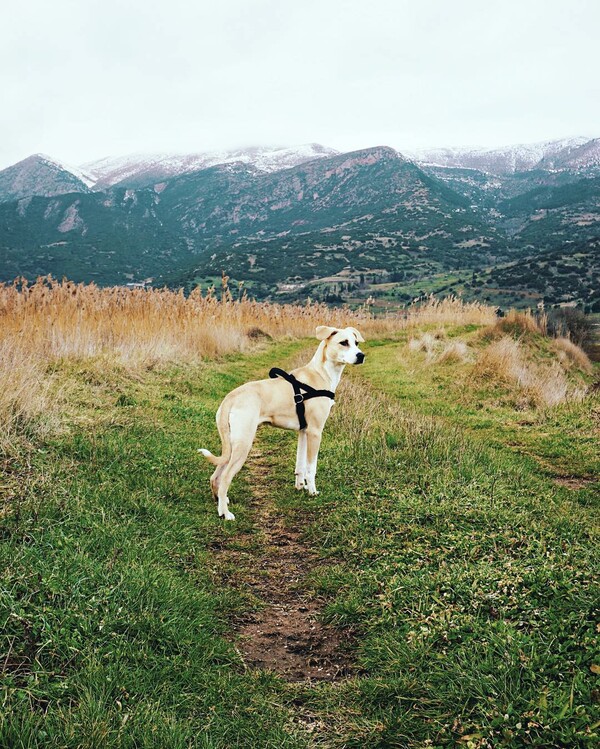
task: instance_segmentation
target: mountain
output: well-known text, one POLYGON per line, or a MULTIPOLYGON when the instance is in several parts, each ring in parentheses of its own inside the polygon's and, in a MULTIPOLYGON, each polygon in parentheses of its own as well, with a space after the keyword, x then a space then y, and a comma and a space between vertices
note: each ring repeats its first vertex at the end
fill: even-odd
POLYGON ((377 147, 317 160, 286 170, 263 174, 239 164, 222 165, 173 180, 160 193, 162 204, 179 217, 182 223, 190 232, 213 236, 252 236, 283 232, 295 233, 331 227, 343 222, 383 222, 389 224, 392 216, 400 216, 400 221, 413 214, 417 223, 423 218, 423 209, 432 198, 444 200, 465 208, 463 199, 429 180, 420 169, 389 147, 377 147))
POLYGON ((130 157, 87 164, 89 177, 38 154, 0 173, 5 202, 0 202, 0 281, 48 273, 106 285, 152 278, 155 284, 208 287, 225 272, 259 298, 294 300, 308 297, 357 305, 374 296, 378 306, 395 306, 431 292, 441 295, 458 292, 500 305, 537 303, 580 304, 594 310, 598 304, 597 263, 593 262, 600 234, 600 199, 599 140, 576 139, 460 155, 456 148, 446 166, 414 161, 383 145, 344 154, 313 144, 300 148, 257 149, 182 156, 130 157), (543 279, 552 281, 546 294, 542 289, 543 279))
POLYGON ((230 268, 255 280, 261 268, 266 293, 272 293, 290 277, 318 278, 323 269, 336 273, 350 263, 358 269, 382 268, 393 270, 429 262, 453 264, 475 253, 487 258, 495 253, 494 228, 486 228, 467 206, 464 199, 427 175, 389 148, 379 147, 310 161, 287 170, 267 173, 236 162, 185 174, 151 188, 134 189, 114 188, 108 191, 64 196, 50 199, 30 198, 0 206, 0 249, 4 279, 19 273, 65 272, 77 281, 90 277, 102 283, 124 283, 132 275, 173 280, 187 268, 217 273, 230 268), (244 249, 249 246, 258 260, 254 263, 244 249), (74 265, 68 273, 69 257, 74 265))
POLYGON ((578 169, 598 165, 599 145, 594 145, 597 141, 582 137, 556 140, 537 143, 516 145, 493 149, 473 148, 449 148, 423 149, 406 154, 418 163, 441 167, 453 167, 472 169, 495 175, 507 175, 537 169, 548 169, 573 168, 578 161, 578 169), (586 156, 588 149, 592 156, 591 160, 586 156))
POLYGON ((63 163, 43 154, 35 154, 5 169, 0 172, 0 202, 15 200, 36 195, 47 197, 68 193, 76 192, 87 193, 93 182, 89 176, 77 168, 67 166, 63 163))
POLYGON ((50 273, 57 277, 66 276, 75 281, 94 281, 102 285, 119 284, 167 273, 182 263, 191 262, 193 257, 184 239, 164 224, 157 212, 158 196, 149 190, 137 191, 119 189, 108 194, 90 192, 55 196, 51 198, 29 197, 16 202, 0 204, 0 280, 5 281, 21 275, 31 278, 50 273))
POLYGON ((340 273, 358 283, 364 272, 423 274, 425 269, 454 267, 464 263, 477 264, 506 256, 499 248, 494 228, 485 226, 469 208, 466 200, 423 173, 418 167, 387 147, 377 147, 317 161, 270 175, 240 175, 234 189, 220 188, 219 199, 212 203, 204 191, 198 192, 197 178, 193 175, 176 180, 161 193, 172 215, 178 213, 188 233, 212 236, 194 267, 184 279, 189 284, 196 278, 212 278, 225 270, 239 280, 244 279, 255 294, 270 295, 340 273), (204 221, 198 225, 197 216, 204 215, 204 221))
POLYGON ((579 172, 583 171, 594 172, 600 174, 600 138, 587 140, 579 146, 575 146, 564 149, 555 154, 548 154, 538 163, 538 169, 569 170, 579 172))
POLYGON ((330 157, 338 153, 336 150, 314 143, 291 147, 264 147, 186 154, 159 153, 155 154, 136 154, 115 158, 109 157, 85 163, 81 168, 94 177, 96 189, 105 189, 112 186, 130 187, 139 188, 159 183, 180 175, 205 169, 216 165, 237 162, 254 167, 260 171, 269 172, 290 168, 312 160, 330 157))

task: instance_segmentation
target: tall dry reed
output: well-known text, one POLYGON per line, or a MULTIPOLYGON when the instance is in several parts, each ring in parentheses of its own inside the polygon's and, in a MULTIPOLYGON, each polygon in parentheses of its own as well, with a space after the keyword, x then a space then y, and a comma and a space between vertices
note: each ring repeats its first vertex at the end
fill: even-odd
POLYGON ((6 435, 12 428, 49 408, 47 366, 60 360, 102 358, 102 366, 117 364, 130 370, 153 367, 162 362, 192 362, 230 353, 251 350, 263 338, 304 337, 313 336, 317 325, 356 326, 368 337, 391 335, 404 328, 428 323, 453 324, 489 324, 494 315, 492 308, 474 303, 466 304, 455 298, 439 301, 432 298, 420 306, 382 317, 374 316, 367 307, 357 310, 333 308, 317 303, 286 305, 258 302, 245 298, 233 299, 224 276, 221 293, 194 291, 186 297, 183 292, 164 289, 129 289, 122 287, 102 288, 44 277, 31 284, 23 279, 0 286, 0 429, 6 435))
POLYGON ((197 290, 188 295, 166 289, 131 290, 121 287, 99 288, 93 284, 87 285, 42 278, 32 285, 21 279, 11 285, 0 285, 0 341, 8 341, 44 362, 65 357, 91 357, 109 353, 125 364, 163 360, 184 360, 215 356, 248 349, 261 334, 274 338, 312 336, 318 324, 338 326, 354 325, 370 336, 390 334, 407 327, 435 322, 489 324, 494 314, 491 308, 474 303, 466 304, 455 298, 438 301, 432 298, 422 306, 378 318, 365 309, 330 308, 320 303, 285 305, 252 301, 246 298, 234 301, 225 283, 220 299, 211 291, 205 295, 197 290))

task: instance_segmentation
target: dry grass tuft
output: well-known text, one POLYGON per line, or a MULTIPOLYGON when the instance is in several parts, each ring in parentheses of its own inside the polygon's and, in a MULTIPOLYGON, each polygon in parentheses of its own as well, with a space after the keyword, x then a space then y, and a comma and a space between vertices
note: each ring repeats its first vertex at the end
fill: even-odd
POLYGON ((418 352, 423 351, 427 353, 428 357, 431 357, 439 345, 439 339, 430 333, 424 333, 418 338, 409 339, 408 347, 411 352, 418 352))
POLYGON ((480 352, 474 367, 475 374, 485 378, 500 380, 506 382, 515 382, 520 383, 523 376, 523 365, 519 343, 512 338, 505 336, 489 345, 480 352))
POLYGON ((530 333, 543 335, 547 335, 547 319, 545 314, 535 315, 530 310, 522 311, 511 309, 502 318, 498 318, 495 322, 494 328, 499 332, 504 333, 521 335, 525 333, 530 333))
POLYGON ((564 337, 561 337, 554 340, 552 346, 558 352, 559 356, 563 362, 572 364, 581 370, 587 373, 592 373, 593 369, 592 363, 586 353, 577 345, 569 339, 564 337))
POLYGON ((448 341, 444 330, 433 333, 424 333, 418 338, 409 339, 408 346, 409 351, 414 352, 426 352, 426 361, 438 363, 451 363, 468 361, 469 355, 469 349, 466 343, 461 340, 456 340, 448 341), (436 358, 437 351, 439 353, 436 358))
POLYGON ((527 360, 519 343, 510 337, 503 337, 481 351, 474 366, 473 371, 476 377, 503 383, 510 386, 516 386, 521 392, 520 405, 536 407, 552 407, 568 401, 581 401, 586 393, 586 388, 581 385, 570 383, 564 371, 558 362, 554 361, 549 364, 532 362, 527 360))
POLYGON ((456 340, 448 343, 441 352, 437 360, 438 363, 458 363, 467 361, 470 355, 468 346, 464 341, 456 340))

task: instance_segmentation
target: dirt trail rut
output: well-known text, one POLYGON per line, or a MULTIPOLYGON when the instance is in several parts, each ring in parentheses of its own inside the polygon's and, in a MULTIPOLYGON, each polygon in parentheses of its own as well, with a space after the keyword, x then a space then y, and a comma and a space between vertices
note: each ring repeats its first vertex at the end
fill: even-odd
POLYGON ((244 540, 234 536, 223 545, 219 553, 222 562, 233 569, 231 583, 248 585, 263 605, 260 610, 233 622, 237 647, 247 667, 269 670, 277 673, 289 681, 321 680, 336 681, 353 673, 351 653, 352 642, 349 634, 322 623, 318 619, 323 602, 306 591, 306 578, 317 564, 317 556, 303 543, 300 520, 284 520, 273 504, 272 493, 277 490, 270 478, 277 456, 276 451, 264 449, 259 453, 255 449, 247 464, 252 475, 253 507, 256 525, 265 538, 260 551, 243 552, 244 540), (237 564, 240 575, 236 575, 237 564))

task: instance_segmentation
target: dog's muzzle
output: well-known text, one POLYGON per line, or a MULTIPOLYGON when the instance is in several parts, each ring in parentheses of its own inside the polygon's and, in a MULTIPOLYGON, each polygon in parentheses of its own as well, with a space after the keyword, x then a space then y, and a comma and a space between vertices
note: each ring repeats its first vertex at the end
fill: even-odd
POLYGON ((356 356, 356 364, 361 364, 363 363, 365 358, 365 354, 363 352, 359 352, 356 356))

